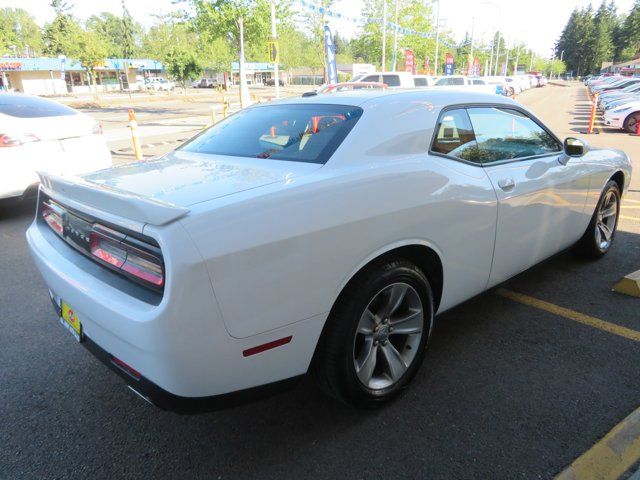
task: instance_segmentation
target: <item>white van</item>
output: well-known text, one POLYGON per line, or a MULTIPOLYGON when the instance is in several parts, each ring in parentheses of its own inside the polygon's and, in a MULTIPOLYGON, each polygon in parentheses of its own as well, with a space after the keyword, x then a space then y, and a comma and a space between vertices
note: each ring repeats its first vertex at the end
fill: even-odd
POLYGON ((435 86, 456 87, 463 87, 475 91, 495 94, 500 93, 495 85, 490 85, 484 79, 475 77, 470 77, 459 75, 451 75, 442 77, 435 82, 435 86))
POLYGON ((387 88, 413 88, 416 86, 414 82, 414 76, 409 72, 376 72, 367 75, 360 79, 359 82, 378 82, 386 84, 387 88))

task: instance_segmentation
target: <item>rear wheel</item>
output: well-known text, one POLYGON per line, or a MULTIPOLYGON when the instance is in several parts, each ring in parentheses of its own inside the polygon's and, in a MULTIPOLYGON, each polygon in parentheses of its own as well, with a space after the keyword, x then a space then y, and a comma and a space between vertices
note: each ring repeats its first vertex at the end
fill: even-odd
POLYGON ((629 133, 636 133, 638 125, 640 121, 640 112, 635 112, 629 115, 628 115, 624 122, 623 126, 625 130, 629 133))
POLYGON ((429 283, 423 272, 413 264, 403 259, 394 259, 371 267, 357 277, 340 296, 327 322, 314 359, 312 371, 322 389, 330 395, 346 403, 360 407, 376 407, 394 398, 413 378, 422 362, 426 345, 430 336, 433 323, 433 298, 429 283))
POLYGON ((576 245, 577 251, 585 257, 596 259, 601 257, 608 252, 614 239, 617 226, 620 207, 620 191, 617 183, 611 180, 607 184, 602 193, 590 223, 586 231, 583 236, 576 245))

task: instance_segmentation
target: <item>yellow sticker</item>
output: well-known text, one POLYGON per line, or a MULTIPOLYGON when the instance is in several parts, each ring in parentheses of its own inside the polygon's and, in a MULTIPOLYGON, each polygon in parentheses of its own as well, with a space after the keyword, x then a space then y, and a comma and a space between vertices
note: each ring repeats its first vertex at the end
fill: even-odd
POLYGON ((81 325, 80 321, 78 317, 74 311, 66 302, 62 302, 62 316, 65 321, 69 324, 79 336, 81 332, 81 325))

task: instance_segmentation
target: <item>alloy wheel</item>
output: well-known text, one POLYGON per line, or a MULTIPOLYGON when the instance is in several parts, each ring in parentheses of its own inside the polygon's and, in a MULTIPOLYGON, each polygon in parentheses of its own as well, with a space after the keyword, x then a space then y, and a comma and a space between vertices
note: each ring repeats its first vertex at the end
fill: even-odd
POLYGON ((603 251, 607 250, 610 246, 612 241, 616 226, 618 213, 618 201, 616 193, 612 190, 611 190, 606 193, 597 215, 595 234, 596 242, 599 248, 603 251))
POLYGON ((420 295, 412 286, 406 283, 393 283, 381 290, 372 298, 362 314, 357 327, 353 350, 353 360, 357 377, 363 385, 372 390, 382 390, 396 384, 411 365, 417 354, 424 331, 424 311, 420 295))

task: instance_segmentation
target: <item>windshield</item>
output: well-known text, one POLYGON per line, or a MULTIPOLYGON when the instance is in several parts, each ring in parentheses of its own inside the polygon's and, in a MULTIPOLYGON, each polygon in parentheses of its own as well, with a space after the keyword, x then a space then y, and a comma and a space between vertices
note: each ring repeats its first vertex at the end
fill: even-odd
POLYGON ((338 147, 361 116, 362 109, 354 106, 309 104, 296 104, 294 105, 275 105, 261 106, 241 111, 208 129, 180 148, 182 151, 210 154, 236 156, 252 158, 271 159, 324 164, 338 147))

